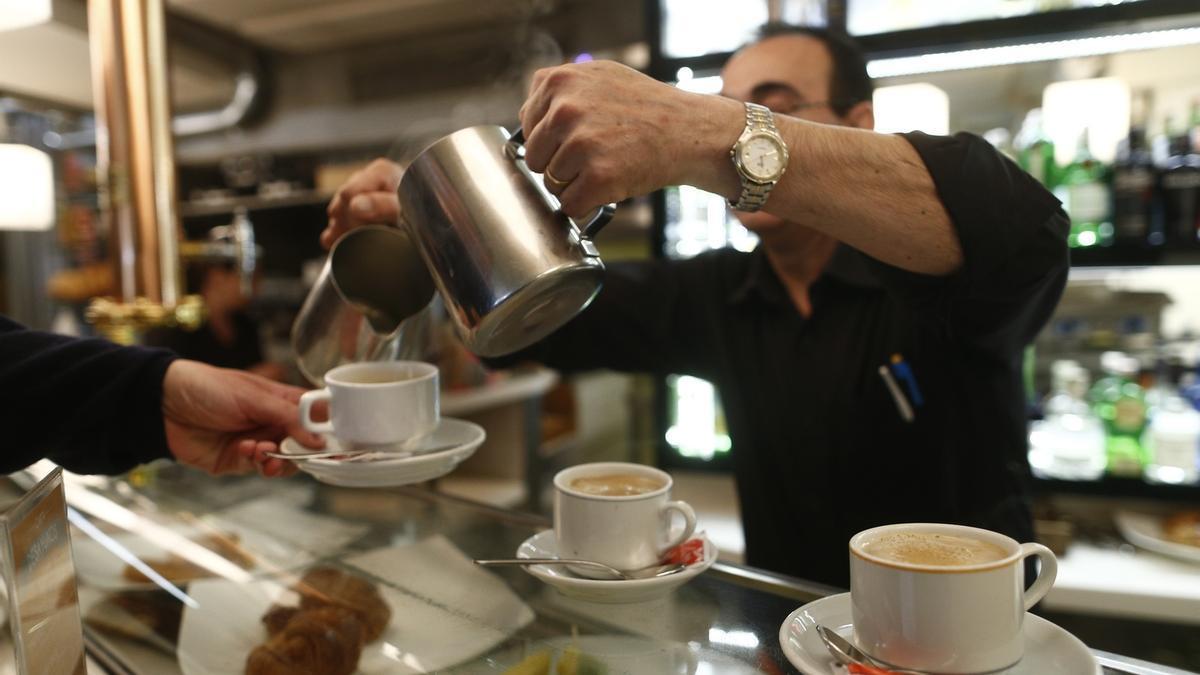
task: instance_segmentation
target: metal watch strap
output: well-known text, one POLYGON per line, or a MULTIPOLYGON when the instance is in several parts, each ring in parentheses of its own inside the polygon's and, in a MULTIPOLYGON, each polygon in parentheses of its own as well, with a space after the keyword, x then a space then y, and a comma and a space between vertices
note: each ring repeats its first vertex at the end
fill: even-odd
MULTIPOLYGON (((742 191, 737 201, 729 200, 729 204, 733 209, 746 212, 758 211, 766 202, 770 192, 774 186, 774 182, 762 183, 751 180, 739 172, 739 176, 742 186, 742 191)), ((775 127, 772 112, 764 106, 746 101, 745 105, 747 129, 752 130, 766 130, 775 131, 775 127)))

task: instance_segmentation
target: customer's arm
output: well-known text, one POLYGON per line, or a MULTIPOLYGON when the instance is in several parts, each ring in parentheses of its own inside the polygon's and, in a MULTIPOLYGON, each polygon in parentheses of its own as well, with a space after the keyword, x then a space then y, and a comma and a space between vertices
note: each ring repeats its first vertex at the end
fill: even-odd
MULTIPOLYGON (((0 455, 0 471, 15 471, 44 457, 80 473, 118 473, 153 459, 170 457, 213 473, 232 473, 252 470, 256 464, 245 457, 270 448, 287 434, 303 434, 298 428, 295 403, 300 391, 248 375, 175 358, 169 351, 122 346, 98 339, 82 339, 34 331, 0 316, 0 418, 8 438, 0 455)), ((286 470, 282 464, 258 464, 263 473, 277 474, 286 470)), ((319 439, 301 435, 302 440, 319 444, 319 439)))

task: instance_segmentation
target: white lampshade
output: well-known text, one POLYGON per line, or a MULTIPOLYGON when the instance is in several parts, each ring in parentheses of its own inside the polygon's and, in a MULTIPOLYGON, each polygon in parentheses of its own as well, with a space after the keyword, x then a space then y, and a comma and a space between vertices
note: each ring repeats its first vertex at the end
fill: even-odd
POLYGON ((1087 129, 1089 150, 1094 157, 1104 163, 1110 163, 1114 160, 1119 143, 1128 134, 1131 118, 1131 94, 1129 85, 1118 77, 1056 82, 1048 85, 1043 92, 1043 121, 1045 132, 1054 143, 1056 160, 1061 165, 1067 164, 1074 158, 1081 133, 1087 129))
POLYGON ((51 0, 0 0, 0 31, 20 28, 39 24, 50 20, 53 15, 51 0))
POLYGON ((949 100, 945 90, 926 82, 876 88, 874 92, 873 101, 875 121, 875 130, 882 133, 907 132, 917 130, 936 135, 946 135, 949 129, 949 100))
POLYGON ((55 189, 52 163, 49 155, 33 147, 17 144, 0 144, 0 230, 20 230, 33 231, 48 230, 53 226, 55 218, 55 189))

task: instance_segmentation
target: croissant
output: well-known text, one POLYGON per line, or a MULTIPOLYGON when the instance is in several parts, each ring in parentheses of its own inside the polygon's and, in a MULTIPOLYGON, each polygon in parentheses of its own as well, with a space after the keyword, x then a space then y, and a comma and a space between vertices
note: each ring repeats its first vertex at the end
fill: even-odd
POLYGON ((351 675, 356 671, 364 639, 363 625, 354 613, 338 607, 327 606, 317 609, 297 611, 283 630, 262 645, 254 649, 248 657, 245 671, 247 675, 351 675))
POLYGON ((391 617, 391 610, 373 583, 332 567, 318 567, 307 572, 294 588, 301 596, 300 608, 305 609, 332 606, 346 609, 356 614, 365 628, 366 642, 377 640, 386 629, 391 617))
POLYGON ((272 605, 261 620, 267 630, 268 636, 272 637, 283 631, 291 620, 301 609, 297 607, 278 605, 272 605))

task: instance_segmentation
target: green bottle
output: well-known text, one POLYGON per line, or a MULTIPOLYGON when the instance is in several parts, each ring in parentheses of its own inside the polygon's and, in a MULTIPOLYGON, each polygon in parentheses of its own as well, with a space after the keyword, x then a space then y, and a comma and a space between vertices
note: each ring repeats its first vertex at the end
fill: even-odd
POLYGON ((1189 120, 1187 133, 1190 137, 1191 149, 1193 153, 1200 153, 1200 99, 1193 99, 1190 106, 1189 120))
POLYGON ((1107 352, 1102 355, 1101 365, 1106 375, 1093 386, 1089 393, 1089 399, 1105 428, 1107 469, 1111 475, 1125 477, 1140 477, 1148 459, 1143 442, 1143 434, 1147 425, 1147 406, 1143 389, 1134 381, 1139 367, 1137 360, 1124 354, 1116 352, 1107 352))
POLYGON ((1055 151, 1053 143, 1045 133, 1042 123, 1042 110, 1036 107, 1028 112, 1013 142, 1018 165, 1045 186, 1052 189, 1056 183, 1056 166, 1054 157, 1055 151))
POLYGON ((1107 168, 1092 156, 1088 147, 1088 133, 1086 127, 1080 136, 1074 159, 1059 171, 1054 192, 1063 205, 1072 222, 1067 244, 1073 248, 1083 248, 1112 245, 1114 237, 1114 228, 1112 222, 1112 200, 1107 168))

